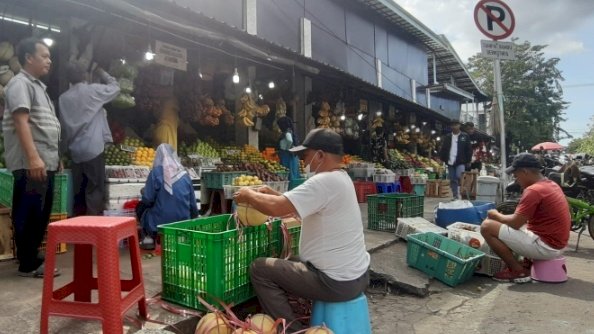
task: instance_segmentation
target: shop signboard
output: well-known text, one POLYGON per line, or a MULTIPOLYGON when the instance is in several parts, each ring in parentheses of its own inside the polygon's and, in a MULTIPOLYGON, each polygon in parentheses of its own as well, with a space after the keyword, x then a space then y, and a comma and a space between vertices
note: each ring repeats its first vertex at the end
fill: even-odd
POLYGON ((187 49, 157 40, 155 43, 155 57, 154 59, 155 63, 171 68, 183 71, 187 71, 187 49))
POLYGON ((481 40, 481 51, 482 57, 491 59, 510 60, 515 60, 515 50, 513 42, 505 42, 485 40, 481 40))

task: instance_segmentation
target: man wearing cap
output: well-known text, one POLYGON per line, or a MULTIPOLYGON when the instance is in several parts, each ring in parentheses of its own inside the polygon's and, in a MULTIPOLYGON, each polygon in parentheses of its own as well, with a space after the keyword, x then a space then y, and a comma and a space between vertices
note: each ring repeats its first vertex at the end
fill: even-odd
POLYGON ((452 132, 446 135, 444 139, 441 147, 439 156, 442 161, 446 163, 453 197, 455 199, 459 199, 459 188, 460 180, 467 164, 470 164, 472 153, 471 142, 469 136, 460 129, 461 125, 459 120, 453 119, 450 123, 451 130, 452 132))
POLYGON ((505 171, 509 174, 513 174, 516 180, 523 189, 522 197, 514 213, 510 215, 505 215, 495 210, 489 210, 487 219, 481 224, 481 233, 492 250, 503 259, 507 265, 507 269, 494 275, 494 279, 500 281, 522 283, 530 281, 530 260, 545 260, 559 257, 568 243, 571 221, 569 207, 562 190, 556 183, 543 176, 541 172, 542 165, 534 155, 527 153, 522 153, 515 157, 510 167, 505 171), (523 263, 517 261, 513 253, 517 253, 526 259, 523 263))
MULTIPOLYGON (((290 191, 281 194, 267 187, 261 188, 257 191, 249 188, 242 188, 233 196, 237 203, 246 203, 265 214, 276 217, 281 217, 293 214, 301 218, 302 223, 299 247, 300 251, 299 257, 286 260, 274 258, 258 258, 252 264, 250 270, 251 280, 264 312, 276 319, 283 318, 290 322, 296 318, 287 299, 287 295, 328 302, 339 302, 354 299, 366 289, 369 279, 368 270, 370 259, 365 246, 362 220, 353 184, 347 173, 341 167, 343 145, 341 136, 329 129, 315 129, 308 134, 302 145, 292 148, 291 151, 300 153, 306 165, 306 171, 315 173, 301 185, 290 191)), ((300 323, 294 322, 290 329, 295 330, 302 328, 300 323)))

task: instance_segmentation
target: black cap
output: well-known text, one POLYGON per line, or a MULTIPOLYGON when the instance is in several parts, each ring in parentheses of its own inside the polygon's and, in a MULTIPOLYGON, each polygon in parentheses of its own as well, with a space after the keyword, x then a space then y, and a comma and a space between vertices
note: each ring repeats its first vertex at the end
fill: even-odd
POLYGON ((543 167, 537 157, 532 154, 528 153, 521 153, 516 156, 513 161, 511 166, 506 169, 506 174, 510 174, 520 168, 529 168, 540 169, 543 167))
POLYGON ((326 128, 318 128, 320 129, 315 129, 309 132, 302 144, 290 149, 291 152, 298 152, 302 151, 306 149, 311 149, 320 150, 329 153, 339 155, 344 155, 343 146, 343 141, 341 136, 334 131, 326 128))

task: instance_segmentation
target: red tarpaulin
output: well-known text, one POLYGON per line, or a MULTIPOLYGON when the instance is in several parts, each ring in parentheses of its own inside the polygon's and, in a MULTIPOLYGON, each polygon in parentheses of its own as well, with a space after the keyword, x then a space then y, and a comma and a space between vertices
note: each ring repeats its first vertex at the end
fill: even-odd
POLYGON ((564 148, 563 146, 557 143, 553 142, 544 142, 537 144, 532 147, 532 151, 537 151, 541 150, 541 148, 545 150, 552 150, 554 151, 559 150, 563 150, 564 148))

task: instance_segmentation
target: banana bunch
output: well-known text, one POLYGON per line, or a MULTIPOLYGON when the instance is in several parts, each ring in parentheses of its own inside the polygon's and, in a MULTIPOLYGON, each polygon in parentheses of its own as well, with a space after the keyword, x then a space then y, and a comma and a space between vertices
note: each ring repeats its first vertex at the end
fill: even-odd
POLYGON ((243 125, 247 127, 251 127, 255 125, 253 121, 255 114, 255 104, 252 99, 250 94, 245 93, 241 95, 240 100, 242 107, 239 113, 238 112, 238 117, 241 121, 243 125))
POLYGON ((372 129, 374 129, 379 127, 383 127, 384 121, 382 117, 380 116, 376 116, 373 121, 372 124, 372 129))
POLYGON ((401 144, 406 145, 410 143, 410 136, 400 125, 396 125, 395 132, 396 134, 395 139, 397 143, 401 144))
POLYGON ((332 123, 332 118, 331 120, 332 113, 330 109, 330 106, 328 102, 324 101, 321 106, 319 113, 319 117, 316 122, 318 124, 318 128, 330 128, 332 123))
POLYGON ((281 118, 286 116, 287 110, 286 104, 284 100, 281 98, 279 98, 276 103, 276 107, 275 120, 273 124, 273 131, 279 134, 282 132, 278 126, 277 121, 281 118))

